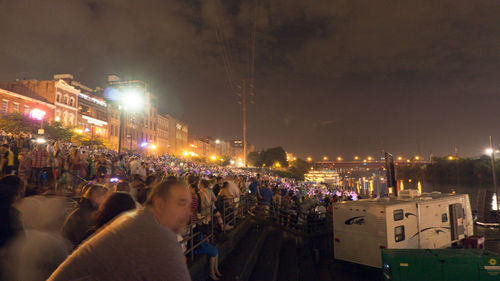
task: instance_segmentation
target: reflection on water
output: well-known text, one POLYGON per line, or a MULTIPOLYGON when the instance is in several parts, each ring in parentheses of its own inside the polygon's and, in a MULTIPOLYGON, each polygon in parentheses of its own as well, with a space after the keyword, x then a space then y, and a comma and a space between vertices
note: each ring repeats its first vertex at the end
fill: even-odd
POLYGON ((444 193, 453 193, 468 194, 469 196, 472 209, 476 209, 477 205, 478 191, 481 190, 488 190, 493 191, 494 189, 492 185, 476 184, 478 185, 466 184, 462 184, 458 185, 454 184, 445 184, 435 183, 423 181, 412 182, 408 180, 404 181, 402 180, 398 180, 398 184, 402 187, 413 189, 417 189, 423 192, 429 192, 438 191, 444 193))
MULTIPOLYGON (((469 196, 472 209, 476 211, 478 204, 477 200, 479 190, 485 191, 484 190, 494 191, 493 185, 489 184, 485 185, 480 183, 476 184, 446 184, 408 179, 406 180, 397 180, 397 191, 407 189, 418 189, 421 193, 424 192, 430 193, 436 191, 443 193, 453 193, 468 194, 469 196)), ((393 192, 387 189, 387 183, 385 177, 374 174, 369 177, 352 177, 345 180, 342 184, 344 187, 355 191, 364 198, 369 197, 375 197, 381 195, 383 196, 393 192)))

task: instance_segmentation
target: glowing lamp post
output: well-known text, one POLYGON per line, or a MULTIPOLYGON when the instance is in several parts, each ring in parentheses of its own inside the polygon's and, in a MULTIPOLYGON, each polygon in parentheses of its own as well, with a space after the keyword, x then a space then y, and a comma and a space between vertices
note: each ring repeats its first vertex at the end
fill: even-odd
MULTIPOLYGON (((142 93, 138 89, 134 88, 125 89, 120 92, 120 126, 119 139, 118 152, 121 153, 122 143, 122 136, 124 132, 124 128, 123 126, 125 119, 124 112, 126 111, 131 112, 135 112, 141 110, 144 106, 144 99, 142 93)), ((132 149, 132 136, 130 142, 130 149, 132 149)), ((142 143, 141 146, 142 148, 142 143)))
POLYGON ((492 174, 494 189, 494 195, 493 206, 492 206, 494 210, 498 210, 498 198, 496 177, 495 158, 495 153, 497 152, 494 148, 492 136, 490 136, 489 139, 490 143, 490 147, 485 151, 486 153, 487 154, 491 156, 491 162, 492 174))

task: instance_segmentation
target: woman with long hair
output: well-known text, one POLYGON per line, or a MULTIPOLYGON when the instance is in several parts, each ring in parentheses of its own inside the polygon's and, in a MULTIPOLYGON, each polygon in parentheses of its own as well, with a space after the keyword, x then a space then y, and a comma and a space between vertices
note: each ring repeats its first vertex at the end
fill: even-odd
POLYGON ((90 228, 84 236, 81 242, 82 242, 111 221, 116 217, 125 212, 136 209, 136 204, 134 200, 128 193, 124 192, 114 192, 109 195, 102 203, 97 211, 95 215, 95 221, 94 225, 90 228))

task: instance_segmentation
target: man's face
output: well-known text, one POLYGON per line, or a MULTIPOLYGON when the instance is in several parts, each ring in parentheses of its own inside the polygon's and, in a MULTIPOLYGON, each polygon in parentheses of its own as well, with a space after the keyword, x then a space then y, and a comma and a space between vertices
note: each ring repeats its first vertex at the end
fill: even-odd
POLYGON ((161 224, 169 228, 176 233, 180 233, 183 232, 190 220, 191 214, 191 195, 188 189, 184 186, 180 184, 176 184, 170 188, 169 193, 166 199, 158 198, 160 197, 154 199, 153 206, 157 220, 161 224))

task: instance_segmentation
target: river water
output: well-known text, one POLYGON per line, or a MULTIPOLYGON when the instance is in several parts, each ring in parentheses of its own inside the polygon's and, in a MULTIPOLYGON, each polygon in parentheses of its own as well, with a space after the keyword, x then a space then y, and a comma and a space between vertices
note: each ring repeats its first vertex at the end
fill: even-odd
MULTIPOLYGON (((453 193, 468 194, 470 200, 472 210, 477 210, 478 202, 478 196, 480 191, 494 191, 494 186, 477 183, 479 184, 448 184, 411 180, 405 179, 407 180, 397 180, 398 190, 407 189, 416 189, 422 192, 430 193, 436 191, 443 193, 453 193)), ((386 194, 387 192, 385 177, 379 177, 364 178, 360 178, 353 181, 348 187, 349 188, 358 192, 357 193, 366 198, 366 196, 374 196, 378 194, 386 194)))

